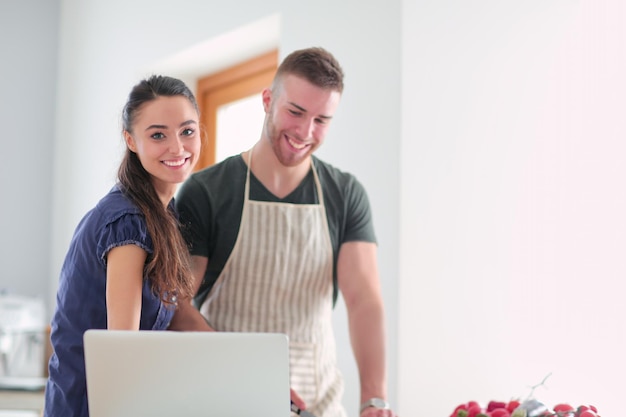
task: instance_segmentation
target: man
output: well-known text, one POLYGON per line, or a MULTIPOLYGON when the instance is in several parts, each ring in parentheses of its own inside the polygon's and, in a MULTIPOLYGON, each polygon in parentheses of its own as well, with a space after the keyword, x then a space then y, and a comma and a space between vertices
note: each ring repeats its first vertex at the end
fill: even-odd
MULTIPOLYGON (((321 47, 292 52, 279 66, 271 87, 263 91, 262 98, 266 115, 260 140, 251 149, 195 174, 181 187, 177 200, 181 221, 190 242, 198 288, 196 304, 212 329, 220 331, 276 332, 289 334, 292 401, 320 417, 342 417, 346 415, 341 405, 343 381, 337 367, 331 315, 337 292, 341 290, 348 312, 351 341, 360 376, 362 417, 393 417, 386 400, 386 384, 383 306, 377 269, 375 236, 366 192, 356 179, 313 156, 314 151, 322 144, 343 90, 343 72, 335 58, 321 47)), ((186 328, 184 305, 172 323, 172 328, 186 328)))

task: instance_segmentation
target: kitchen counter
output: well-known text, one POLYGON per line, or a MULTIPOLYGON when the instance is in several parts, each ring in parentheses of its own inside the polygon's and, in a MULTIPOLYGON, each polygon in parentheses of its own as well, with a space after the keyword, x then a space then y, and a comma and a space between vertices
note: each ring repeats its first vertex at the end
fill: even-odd
POLYGON ((40 412, 43 410, 44 400, 44 391, 42 390, 35 391, 21 390, 0 390, 0 411, 5 410, 30 410, 40 412))

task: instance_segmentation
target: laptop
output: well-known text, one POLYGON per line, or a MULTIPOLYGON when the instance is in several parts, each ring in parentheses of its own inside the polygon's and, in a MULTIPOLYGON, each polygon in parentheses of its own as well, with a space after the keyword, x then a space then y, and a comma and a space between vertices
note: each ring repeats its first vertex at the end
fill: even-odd
POLYGON ((263 333, 141 331, 88 330, 84 335, 84 341, 89 417, 205 417, 209 416, 230 417, 290 417, 289 355, 287 336, 283 334, 263 333))

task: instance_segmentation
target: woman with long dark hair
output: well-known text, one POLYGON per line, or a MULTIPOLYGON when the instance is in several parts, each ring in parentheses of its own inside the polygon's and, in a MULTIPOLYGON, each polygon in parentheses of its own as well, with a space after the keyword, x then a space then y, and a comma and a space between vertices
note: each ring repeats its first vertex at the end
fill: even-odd
POLYGON ((49 362, 49 377, 46 388, 44 415, 50 417, 88 416, 83 348, 83 333, 89 329, 141 330, 164 330, 169 327, 178 305, 188 303, 194 291, 189 251, 181 234, 173 202, 176 187, 188 177, 199 157, 201 141, 198 110, 195 98, 187 86, 178 79, 162 76, 153 76, 134 85, 123 111, 123 134, 126 150, 118 172, 118 183, 84 217, 77 227, 61 270, 56 309, 51 326, 51 340, 54 352, 49 362))

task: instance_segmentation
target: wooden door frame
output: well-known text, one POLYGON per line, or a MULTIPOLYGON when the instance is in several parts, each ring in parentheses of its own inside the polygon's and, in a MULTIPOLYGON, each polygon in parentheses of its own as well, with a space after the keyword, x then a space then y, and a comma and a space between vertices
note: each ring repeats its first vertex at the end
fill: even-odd
MULTIPOLYGON (((207 76, 198 80, 196 96, 200 112, 200 122, 205 134, 205 140, 203 144, 199 160, 195 168, 196 171, 215 164, 216 152, 217 114, 219 106, 259 93, 265 88, 270 86, 278 64, 278 50, 273 50, 216 73, 207 76)), ((259 126, 259 134, 262 127, 259 126)))

